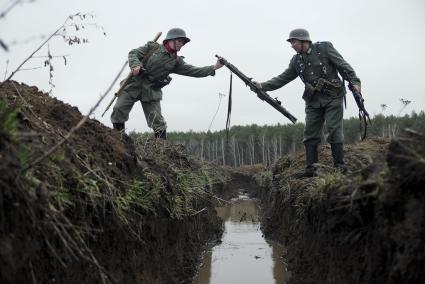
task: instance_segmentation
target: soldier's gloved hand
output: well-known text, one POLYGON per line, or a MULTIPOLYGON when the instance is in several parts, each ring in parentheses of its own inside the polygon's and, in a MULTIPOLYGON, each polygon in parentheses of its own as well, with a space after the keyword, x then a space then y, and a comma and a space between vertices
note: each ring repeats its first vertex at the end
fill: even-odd
POLYGON ((132 72, 133 76, 135 76, 139 75, 140 72, 142 67, 141 66, 137 66, 133 68, 132 67, 132 72))
POLYGON ((260 82, 251 80, 254 85, 260 89, 262 89, 262 84, 260 82))

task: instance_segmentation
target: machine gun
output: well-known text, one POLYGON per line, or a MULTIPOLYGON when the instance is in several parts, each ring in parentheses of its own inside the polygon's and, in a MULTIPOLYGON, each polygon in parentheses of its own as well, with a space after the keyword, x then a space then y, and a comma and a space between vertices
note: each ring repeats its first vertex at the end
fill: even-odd
POLYGON ((349 83, 348 86, 349 89, 352 93, 357 105, 359 109, 360 130, 362 137, 361 135, 361 140, 365 139, 367 134, 367 130, 368 122, 372 124, 368 113, 365 108, 364 104, 364 100, 361 93, 357 91, 351 83, 349 83), (361 129, 364 128, 363 130, 361 129))
POLYGON ((262 90, 252 82, 252 78, 250 78, 245 75, 240 71, 233 65, 223 58, 217 55, 215 55, 220 61, 223 64, 234 74, 240 78, 247 86, 249 86, 252 91, 254 91, 261 100, 265 101, 273 107, 280 112, 286 117, 293 123, 295 124, 297 120, 297 118, 295 117, 290 113, 282 106, 280 101, 276 98, 274 99, 268 95, 265 91, 262 90))

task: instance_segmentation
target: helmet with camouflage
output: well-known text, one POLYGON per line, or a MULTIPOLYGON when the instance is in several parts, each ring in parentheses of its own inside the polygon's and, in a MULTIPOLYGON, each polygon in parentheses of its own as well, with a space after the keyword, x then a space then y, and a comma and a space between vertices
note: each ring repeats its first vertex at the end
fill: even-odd
POLYGON ((292 39, 296 39, 302 41, 307 41, 311 42, 310 36, 308 31, 306 29, 298 28, 300 29, 295 29, 290 32, 289 37, 287 40, 288 42, 292 39))
POLYGON ((185 39, 185 43, 189 42, 190 40, 187 36, 186 38, 186 34, 184 30, 180 28, 171 28, 167 33, 166 37, 165 37, 164 41, 180 38, 184 38, 185 39))

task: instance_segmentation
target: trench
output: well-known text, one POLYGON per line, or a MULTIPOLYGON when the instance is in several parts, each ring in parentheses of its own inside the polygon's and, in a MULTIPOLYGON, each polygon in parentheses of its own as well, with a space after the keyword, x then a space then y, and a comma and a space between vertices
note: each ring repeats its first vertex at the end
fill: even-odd
POLYGON ((287 279, 289 275, 286 271, 283 259, 281 257, 284 251, 284 247, 277 243, 264 238, 260 228, 260 209, 258 201, 245 194, 240 194, 239 197, 232 199, 230 203, 222 207, 216 208, 219 217, 223 219, 224 223, 224 232, 220 243, 207 251, 204 256, 197 275, 193 283, 197 284, 240 283, 248 284, 253 283, 271 284, 278 283, 284 283, 287 279))

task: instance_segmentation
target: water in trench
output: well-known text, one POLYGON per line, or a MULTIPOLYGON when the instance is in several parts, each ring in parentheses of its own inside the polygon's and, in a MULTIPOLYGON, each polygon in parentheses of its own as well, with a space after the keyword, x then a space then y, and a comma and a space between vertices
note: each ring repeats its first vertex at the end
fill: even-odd
POLYGON ((231 204, 217 208, 218 215, 225 220, 225 230, 222 239, 222 243, 214 247, 205 254, 200 270, 194 282, 196 284, 224 284, 228 283, 255 284, 261 283, 266 284, 284 283, 286 275, 284 264, 281 258, 284 248, 278 244, 268 240, 265 240, 260 229, 259 214, 259 209, 255 201, 242 194, 238 199, 232 200, 231 204))

